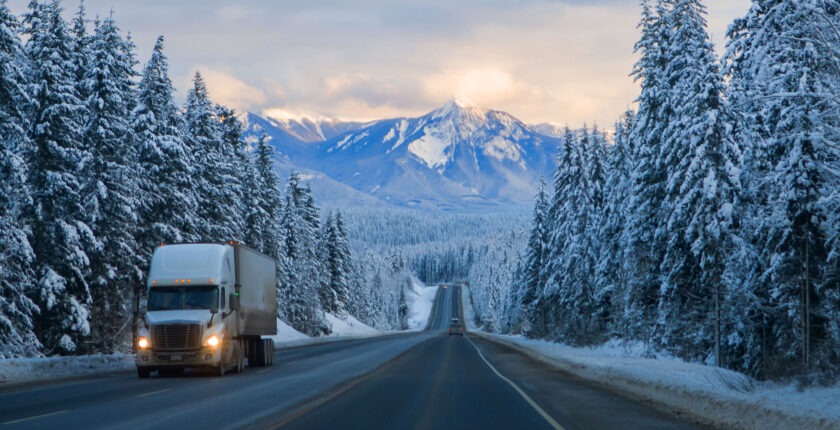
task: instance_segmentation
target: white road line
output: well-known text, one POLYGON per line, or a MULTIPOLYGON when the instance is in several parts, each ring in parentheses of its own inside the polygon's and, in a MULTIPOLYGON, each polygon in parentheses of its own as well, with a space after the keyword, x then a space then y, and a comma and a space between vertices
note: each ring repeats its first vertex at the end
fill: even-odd
POLYGON ((135 396, 138 398, 144 397, 148 396, 165 392, 173 390, 171 389, 163 389, 161 390, 155 391, 142 394, 135 396))
POLYGON ((265 373, 270 371, 273 369, 267 368, 269 369, 264 369, 257 372, 257 374, 265 373))
POLYGON ((3 425, 9 425, 18 423, 32 420, 45 417, 64 413, 68 412, 68 410, 61 410, 63 411, 58 411, 50 413, 20 419, 6 422, 3 423, 3 425))
POLYGON ((556 430, 564 430, 564 428, 522 390, 512 381, 501 374, 483 355, 477 346, 473 342, 467 335, 467 339, 471 344, 488 367, 500 378, 506 382, 533 408, 556 430))

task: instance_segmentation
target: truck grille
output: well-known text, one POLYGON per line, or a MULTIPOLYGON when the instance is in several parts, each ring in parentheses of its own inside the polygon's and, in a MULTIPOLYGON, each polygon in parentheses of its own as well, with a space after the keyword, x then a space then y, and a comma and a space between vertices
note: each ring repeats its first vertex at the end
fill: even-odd
POLYGON ((201 332, 201 324, 164 324, 154 326, 152 344, 154 349, 159 350, 173 350, 196 349, 200 348, 201 332))

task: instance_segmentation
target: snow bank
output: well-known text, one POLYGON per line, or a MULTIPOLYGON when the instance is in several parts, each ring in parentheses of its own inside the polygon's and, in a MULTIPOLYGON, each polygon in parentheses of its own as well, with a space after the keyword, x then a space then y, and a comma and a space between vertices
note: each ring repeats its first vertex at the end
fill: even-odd
POLYGON ((468 288, 462 286, 462 297, 466 327, 480 336, 508 345, 548 365, 610 389, 617 390, 631 397, 655 403, 666 409, 676 410, 715 427, 751 429, 835 429, 840 430, 840 386, 798 389, 795 384, 759 383, 742 374, 724 369, 685 362, 674 357, 641 358, 646 349, 643 345, 612 341, 596 348, 575 348, 547 341, 529 339, 519 336, 507 336, 478 332, 468 288))
POLYGON ((462 310, 463 308, 465 324, 468 331, 478 330, 475 322, 475 312, 472 305, 471 296, 469 292, 469 287, 462 285, 461 288, 462 310))
POLYGON ((840 429, 840 386, 797 390, 796 386, 757 382, 739 373, 704 365, 688 363, 672 358, 649 359, 638 357, 643 348, 626 347, 616 341, 597 348, 575 348, 546 341, 528 339, 518 336, 506 336, 483 333, 475 334, 506 344, 553 367, 633 397, 657 404, 667 409, 676 410, 715 427, 754 429, 840 429))
POLYGON ((434 300, 438 290, 439 286, 426 286, 414 278, 412 281, 412 289, 407 292, 406 300, 409 308, 407 322, 409 330, 424 330, 428 323, 432 309, 434 300))
POLYGON ((345 313, 338 315, 334 315, 330 313, 325 313, 326 319, 332 328, 332 330, 329 336, 333 337, 340 336, 367 336, 380 334, 380 331, 369 326, 356 319, 356 318, 349 314, 345 313))
POLYGON ((18 382, 74 376, 78 376, 115 371, 122 371, 135 368, 134 356, 130 354, 116 354, 112 355, 99 355, 64 357, 6 359, 0 360, 0 383, 18 382))
POLYGON ((296 330, 286 323, 278 318, 277 321, 277 335, 271 337, 274 341, 276 345, 280 345, 304 339, 310 339, 310 337, 296 330))

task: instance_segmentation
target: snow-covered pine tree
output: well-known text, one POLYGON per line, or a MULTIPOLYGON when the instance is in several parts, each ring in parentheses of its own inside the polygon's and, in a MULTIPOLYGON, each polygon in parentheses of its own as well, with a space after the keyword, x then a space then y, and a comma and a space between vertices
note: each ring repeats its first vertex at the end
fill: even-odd
POLYGON ((282 193, 279 188, 279 178, 274 168, 274 161, 275 153, 274 149, 268 142, 268 136, 262 135, 258 140, 254 149, 255 153, 254 163, 256 172, 254 187, 257 193, 256 198, 257 206, 247 218, 246 225, 246 241, 255 245, 263 252, 276 259, 280 254, 281 236, 279 231, 280 225, 280 216, 282 212, 282 193))
POLYGON ((759 377, 767 377, 770 366, 766 360, 767 352, 768 288, 764 287, 760 279, 766 269, 767 255, 761 255, 765 250, 761 244, 766 241, 762 227, 770 193, 770 182, 766 180, 773 168, 766 156, 765 143, 769 135, 764 115, 762 98, 753 96, 767 91, 757 88, 762 82, 753 76, 767 57, 763 51, 772 46, 767 38, 773 32, 759 31, 764 35, 765 43, 753 44, 756 31, 764 6, 755 2, 747 16, 737 19, 729 28, 724 70, 728 77, 727 96, 736 117, 733 133, 741 144, 743 152, 743 160, 740 178, 742 186, 739 205, 735 208, 740 222, 735 240, 736 246, 730 258, 724 275, 728 289, 725 299, 728 318, 732 323, 726 328, 727 338, 722 360, 731 367, 759 377))
POLYGON ((665 9, 661 2, 657 3, 656 10, 652 10, 649 1, 644 1, 640 26, 642 35, 635 48, 640 57, 633 70, 633 75, 641 87, 637 113, 628 137, 632 141, 634 166, 631 179, 631 189, 623 242, 624 271, 627 275, 627 287, 624 302, 624 313, 619 330, 623 337, 648 342, 656 321, 660 283, 659 266, 665 252, 664 221, 661 207, 665 197, 666 171, 660 160, 663 144, 663 131, 672 114, 667 98, 668 86, 665 71, 668 61, 669 32, 663 20, 665 9))
POLYGON ((131 297, 133 287, 141 282, 143 270, 143 260, 140 256, 136 239, 138 233, 136 212, 140 205, 137 194, 138 185, 137 150, 129 117, 135 105, 133 84, 135 59, 132 45, 121 36, 114 20, 110 17, 98 23, 88 46, 90 56, 87 61, 89 67, 84 73, 81 87, 88 96, 86 103, 87 118, 82 137, 86 149, 91 155, 91 161, 85 165, 84 174, 83 202, 88 223, 97 241, 96 248, 88 252, 91 262, 92 273, 89 282, 93 302, 91 310, 91 347, 94 352, 113 353, 131 334, 128 322, 131 316, 131 302, 125 298, 131 297))
POLYGON ((544 279, 540 276, 545 273, 544 268, 548 259, 550 234, 549 225, 549 199, 544 178, 540 178, 538 190, 535 200, 531 224, 531 229, 524 258, 522 277, 520 284, 512 286, 511 290, 514 294, 510 301, 512 307, 508 310, 511 332, 522 332, 530 336, 532 322, 536 313, 535 307, 544 287, 544 279))
POLYGON ((759 260, 758 277, 745 277, 759 281, 752 289, 764 304, 760 317, 763 327, 762 354, 750 354, 761 357, 757 373, 765 376, 836 369, 838 338, 830 336, 837 324, 829 319, 834 313, 830 297, 836 296, 836 284, 831 275, 837 270, 826 264, 833 227, 829 227, 837 217, 830 204, 837 192, 838 151, 836 144, 838 125, 838 65, 836 17, 840 8, 837 1, 796 1, 756 2, 747 17, 733 26, 729 55, 735 99, 753 101, 737 105, 750 128, 742 134, 756 139, 749 142, 745 170, 758 177, 751 180, 763 193, 750 199, 755 208, 749 212, 758 231, 754 238, 759 260))
POLYGON ((30 135, 34 148, 29 160, 30 179, 33 200, 32 227, 32 245, 36 255, 37 293, 33 298, 42 311, 36 321, 36 332, 47 354, 58 353, 65 354, 86 352, 82 343, 90 334, 89 316, 92 299, 87 280, 90 272, 90 265, 87 250, 92 249, 94 242, 93 234, 86 223, 81 198, 80 167, 90 162, 90 153, 79 144, 85 109, 74 85, 76 71, 72 54, 72 41, 61 15, 61 8, 58 2, 42 4, 32 0, 25 22, 29 38, 24 48, 32 65, 31 96, 35 104, 32 114, 30 135))
MULTIPOLYGON (((87 11, 83 0, 81 0, 78 9, 71 22, 72 44, 72 55, 76 70, 74 82, 80 97, 83 101, 88 99, 89 95, 85 86, 85 74, 90 68, 91 50, 91 46, 94 36, 88 34, 87 30, 88 20, 86 15, 87 11)), ((99 21, 94 24, 99 27, 99 21)))
POLYGON ((336 305, 335 312, 347 312, 350 299, 351 275, 353 270, 352 257, 350 252, 347 234, 341 212, 337 211, 333 221, 333 225, 327 229, 328 235, 326 239, 334 250, 326 256, 329 275, 328 283, 336 299, 336 305))
POLYGON ((253 189, 246 190, 244 184, 253 180, 255 173, 244 141, 242 137, 243 129, 242 123, 238 120, 235 110, 218 104, 214 108, 218 124, 219 133, 222 143, 223 168, 219 173, 224 179, 224 189, 225 201, 231 202, 228 221, 232 237, 239 238, 244 237, 245 225, 246 204, 255 204, 257 197, 253 189))
POLYGON ((40 310, 30 298, 35 293, 34 274, 35 256, 29 241, 31 232, 24 217, 32 202, 27 177, 29 172, 24 157, 30 155, 33 149, 28 135, 28 110, 32 103, 27 90, 29 67, 19 36, 20 26, 18 20, 10 11, 5 0, 0 0, 0 231, 4 232, 0 238, 0 358, 25 357, 38 356, 42 347, 34 332, 34 318, 40 310))
POLYGON ((144 259, 149 260, 154 247, 162 243, 175 243, 197 239, 197 215, 194 208, 198 207, 194 178, 195 161, 185 142, 183 134, 179 126, 180 120, 173 96, 174 89, 168 74, 168 61, 163 51, 165 38, 158 36, 151 57, 145 67, 137 89, 137 105, 133 113, 133 134, 136 140, 139 154, 139 180, 142 199, 139 208, 141 229, 138 239, 139 250, 144 254, 144 259))
POLYGON ((287 184, 286 195, 281 222, 283 248, 281 256, 281 264, 286 275, 282 280, 279 298, 282 302, 285 320, 298 330, 309 335, 316 335, 323 332, 322 312, 318 296, 323 273, 317 250, 318 240, 318 226, 313 222, 318 219, 314 205, 310 206, 312 199, 308 189, 303 185, 298 172, 292 172, 287 184))
POLYGON ((633 165, 633 152, 632 142, 629 138, 629 132, 632 128, 635 112, 627 110, 616 123, 614 141, 607 154, 607 175, 605 185, 605 199, 601 217, 602 221, 598 234, 600 245, 599 259, 596 268, 596 280, 597 290, 596 294, 597 312, 599 318, 605 322, 611 334, 616 335, 617 325, 623 316, 627 277, 622 259, 624 246, 622 239, 627 217, 633 165))
MULTIPOLYGON (((595 262, 590 251, 589 228, 594 212, 589 174, 593 171, 587 164, 583 146, 575 133, 567 128, 564 134, 562 151, 554 177, 554 195, 550 212, 550 242, 545 274, 546 284, 540 300, 534 326, 539 329, 541 317, 545 316, 547 335, 551 338, 573 344, 585 344, 593 342, 602 333, 593 325, 594 299, 593 283, 595 262)), ((596 142, 585 127, 582 141, 586 144, 596 142)))
POLYGON ((228 188, 228 184, 239 184, 232 163, 234 157, 231 145, 223 140, 215 107, 210 100, 205 82, 200 73, 196 72, 193 81, 193 86, 188 92, 183 115, 183 133, 189 150, 195 157, 194 167, 198 218, 194 240, 205 241, 235 240, 239 238, 242 223, 237 196, 240 187, 228 188))
POLYGON ((326 219, 322 225, 320 249, 319 253, 324 257, 324 266, 328 278, 326 282, 319 286, 319 297, 322 308, 327 312, 336 313, 338 309, 338 292, 334 289, 335 285, 333 283, 341 274, 341 268, 338 260, 336 240, 337 242, 337 237, 332 213, 329 213, 326 219))
POLYGON ((320 292, 321 303, 325 311, 336 314, 347 311, 350 293, 350 272, 351 268, 349 250, 346 242, 347 238, 343 237, 339 227, 340 213, 334 216, 329 213, 323 225, 322 242, 322 258, 327 277, 326 282, 321 285, 320 292))
POLYGON ((732 216, 740 185, 738 177, 742 154, 731 133, 733 117, 723 96, 724 85, 717 58, 706 30, 705 7, 700 0, 673 0, 666 20, 671 29, 671 52, 666 74, 673 87, 668 96, 674 106, 674 114, 665 131, 666 147, 664 160, 668 175, 664 207, 668 210, 666 229, 668 238, 664 260, 661 265, 663 283, 660 292, 659 315, 655 341, 687 360, 707 360, 721 366, 720 354, 722 321, 723 277, 728 255, 734 250, 731 235, 732 216))

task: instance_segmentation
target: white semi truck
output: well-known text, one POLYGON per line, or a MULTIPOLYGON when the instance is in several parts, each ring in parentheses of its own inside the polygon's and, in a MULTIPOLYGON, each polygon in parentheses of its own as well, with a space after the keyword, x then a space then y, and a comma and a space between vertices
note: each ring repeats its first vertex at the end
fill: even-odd
POLYGON ((177 374, 188 368, 208 368, 221 377, 228 370, 242 372, 246 363, 250 366, 269 366, 273 364, 274 347, 273 340, 262 336, 276 335, 277 296, 276 289, 275 260, 237 242, 222 243, 194 243, 162 245, 154 251, 147 282, 148 292, 145 316, 138 332, 136 362, 139 378, 147 378, 153 370, 163 374, 177 374))

